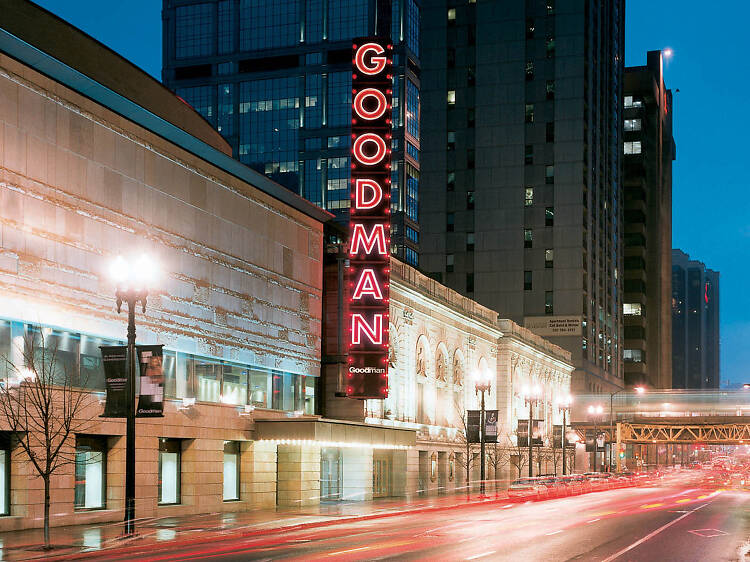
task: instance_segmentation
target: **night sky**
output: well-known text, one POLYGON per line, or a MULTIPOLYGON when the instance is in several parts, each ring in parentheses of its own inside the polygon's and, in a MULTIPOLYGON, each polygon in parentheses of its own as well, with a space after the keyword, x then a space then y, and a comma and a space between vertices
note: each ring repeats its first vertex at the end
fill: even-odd
MULTIPOLYGON (((705 9, 705 3, 698 0, 627 0, 626 43, 626 65, 645 65, 647 51, 671 47, 675 54, 666 67, 667 87, 681 90, 673 95, 677 157, 673 171, 673 247, 681 249, 720 273, 721 309, 721 377, 723 382, 750 382, 750 373, 746 374, 745 365, 750 364, 750 323, 750 298, 741 286, 750 266, 750 198, 746 193, 748 180, 741 169, 750 158, 744 154, 745 134, 750 128, 746 104, 750 87, 750 74, 746 73, 746 22, 750 12, 746 5, 735 0, 720 3, 720 9, 705 9)), ((37 0, 40 5, 80 28, 159 79, 161 70, 161 0, 132 0, 125 2, 94 0, 37 0)))

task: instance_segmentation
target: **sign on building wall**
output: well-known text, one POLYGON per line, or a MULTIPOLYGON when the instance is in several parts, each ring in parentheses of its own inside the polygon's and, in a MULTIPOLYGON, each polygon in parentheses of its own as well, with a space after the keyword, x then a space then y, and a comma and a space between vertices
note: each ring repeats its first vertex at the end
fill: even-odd
POLYGON ((581 316, 540 316, 536 317, 524 317, 524 327, 530 330, 540 336, 577 336, 582 334, 581 320, 581 316))
POLYGON ((387 393, 390 257, 391 108, 392 92, 392 47, 386 39, 371 37, 353 40, 351 186, 349 242, 350 266, 348 272, 349 316, 349 348, 346 381, 346 395, 352 398, 385 398, 387 393))

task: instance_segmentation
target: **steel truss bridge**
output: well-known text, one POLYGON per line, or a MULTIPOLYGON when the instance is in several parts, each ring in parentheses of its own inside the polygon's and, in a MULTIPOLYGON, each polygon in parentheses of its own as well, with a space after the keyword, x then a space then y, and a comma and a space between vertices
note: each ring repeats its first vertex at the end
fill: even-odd
POLYGON ((719 416, 708 418, 647 418, 628 420, 618 420, 610 427, 606 422, 601 424, 585 423, 574 423, 573 427, 581 440, 585 439, 586 430, 594 429, 605 434, 606 441, 621 444, 690 444, 727 445, 750 444, 750 416, 719 416))

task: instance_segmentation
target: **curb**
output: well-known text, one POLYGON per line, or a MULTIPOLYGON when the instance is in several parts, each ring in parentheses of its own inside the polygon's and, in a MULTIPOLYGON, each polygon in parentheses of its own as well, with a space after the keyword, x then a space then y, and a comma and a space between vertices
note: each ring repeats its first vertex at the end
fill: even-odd
MULTIPOLYGON (((240 529, 227 533, 210 535, 188 540, 180 540, 178 546, 182 547, 209 542, 221 541, 290 532, 372 520, 407 515, 456 509, 501 503, 514 502, 507 497, 470 501, 465 503, 443 506, 431 506, 407 510, 386 512, 355 516, 350 516, 329 520, 319 521, 244 531, 240 529)), ((175 543, 178 539, 150 544, 135 544, 82 552, 45 556, 44 560, 76 560, 97 558, 101 559, 113 555, 124 555, 130 553, 134 554, 146 550, 151 553, 160 552, 173 548, 175 543)))

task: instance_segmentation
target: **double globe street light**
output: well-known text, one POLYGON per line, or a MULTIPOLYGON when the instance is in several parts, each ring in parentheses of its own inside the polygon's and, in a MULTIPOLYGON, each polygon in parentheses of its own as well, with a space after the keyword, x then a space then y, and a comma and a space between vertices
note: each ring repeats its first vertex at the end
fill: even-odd
POLYGON ((474 374, 475 384, 475 392, 481 394, 480 411, 480 495, 484 496, 485 492, 485 442, 486 422, 485 399, 485 392, 489 392, 491 388, 491 375, 489 371, 485 369, 480 369, 474 374))
POLYGON ((528 471, 528 476, 533 477, 533 433, 532 429, 533 419, 533 405, 543 399, 543 388, 538 384, 533 386, 525 385, 522 389, 522 396, 529 409, 529 416, 527 436, 528 448, 528 462, 529 466, 528 471))
POLYGON ((145 253, 136 258, 128 259, 118 255, 110 264, 110 276, 116 287, 115 294, 118 315, 121 311, 123 303, 127 304, 128 310, 127 345, 127 375, 128 379, 126 433, 126 468, 125 491, 125 535, 133 535, 135 531, 135 479, 136 475, 135 452, 135 424, 136 364, 136 347, 135 310, 140 302, 142 312, 145 313, 149 288, 154 286, 158 277, 158 271, 155 262, 145 253))

